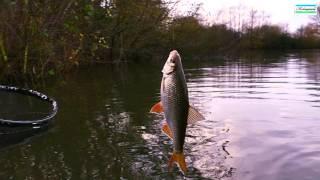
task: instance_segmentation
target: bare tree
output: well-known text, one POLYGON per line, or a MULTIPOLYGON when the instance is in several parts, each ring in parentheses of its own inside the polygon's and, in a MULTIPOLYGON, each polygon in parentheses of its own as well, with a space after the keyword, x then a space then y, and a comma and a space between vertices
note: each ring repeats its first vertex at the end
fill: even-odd
POLYGON ((316 15, 312 17, 313 23, 313 24, 317 30, 317 34, 320 35, 320 4, 317 8, 317 15, 316 15))

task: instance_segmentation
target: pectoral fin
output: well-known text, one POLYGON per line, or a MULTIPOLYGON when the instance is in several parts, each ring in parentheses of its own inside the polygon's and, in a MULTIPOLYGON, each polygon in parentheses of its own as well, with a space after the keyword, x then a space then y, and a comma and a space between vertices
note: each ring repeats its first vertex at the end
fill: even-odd
POLYGON ((161 101, 152 106, 152 109, 151 107, 150 112, 156 113, 160 113, 163 112, 163 107, 161 101))
POLYGON ((205 119, 203 115, 198 112, 198 110, 197 110, 192 106, 190 104, 189 108, 188 117, 188 124, 193 124, 198 121, 204 120, 205 119))

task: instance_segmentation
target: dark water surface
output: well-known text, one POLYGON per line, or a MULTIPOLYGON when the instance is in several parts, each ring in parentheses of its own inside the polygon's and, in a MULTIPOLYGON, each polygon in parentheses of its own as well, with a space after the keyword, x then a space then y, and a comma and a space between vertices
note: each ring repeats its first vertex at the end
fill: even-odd
MULTIPOLYGON (((225 60, 217 58, 210 61, 183 61, 187 80, 191 102, 204 114, 207 120, 188 126, 185 147, 185 153, 189 171, 187 178, 192 179, 283 180, 320 179, 320 52, 312 52, 274 54, 270 53, 225 60)), ((59 104, 59 112, 51 128, 19 143, 14 139, 0 144, 0 179, 183 179, 176 167, 172 172, 168 172, 167 163, 172 151, 172 143, 160 130, 163 116, 148 113, 151 106, 158 101, 162 67, 164 63, 142 63, 123 65, 116 67, 92 67, 79 70, 71 74, 63 80, 47 82, 48 86, 40 91, 55 97, 59 104)), ((2 100, 0 107, 3 116, 5 107, 8 108, 2 100)), ((17 101, 16 110, 24 104, 17 101)), ((10 101, 13 105, 15 100, 11 97, 10 101)))

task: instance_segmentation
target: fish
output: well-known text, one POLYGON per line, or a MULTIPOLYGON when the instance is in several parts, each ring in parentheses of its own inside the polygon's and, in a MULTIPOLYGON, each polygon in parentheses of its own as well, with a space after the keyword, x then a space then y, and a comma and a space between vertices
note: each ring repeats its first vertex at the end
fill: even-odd
POLYGON ((162 127, 162 132, 164 132, 167 136, 173 140, 173 152, 168 164, 170 171, 172 168, 174 163, 176 163, 184 175, 187 171, 187 167, 186 163, 183 149, 185 140, 187 125, 192 124, 196 122, 204 119, 203 115, 195 108, 189 104, 189 99, 187 85, 182 64, 180 55, 177 50, 172 50, 163 67, 162 72, 163 74, 161 83, 160 90, 161 97, 159 102, 152 106, 150 112, 155 113, 164 113, 165 118, 165 122, 162 127))

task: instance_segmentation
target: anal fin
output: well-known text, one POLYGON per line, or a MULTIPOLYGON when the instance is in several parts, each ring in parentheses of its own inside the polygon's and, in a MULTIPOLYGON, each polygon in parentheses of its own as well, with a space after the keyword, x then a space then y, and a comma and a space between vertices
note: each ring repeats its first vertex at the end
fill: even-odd
POLYGON ((164 123, 162 127, 162 132, 167 135, 170 139, 173 139, 173 135, 171 130, 168 124, 166 123, 164 123))

